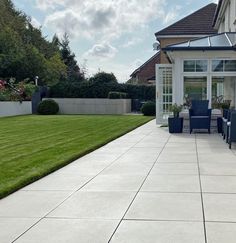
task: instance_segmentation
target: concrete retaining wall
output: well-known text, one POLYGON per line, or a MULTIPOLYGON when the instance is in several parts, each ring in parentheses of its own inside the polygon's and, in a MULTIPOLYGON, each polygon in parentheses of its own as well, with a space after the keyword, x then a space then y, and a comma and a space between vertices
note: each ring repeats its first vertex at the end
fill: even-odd
POLYGON ((59 112, 61 114, 121 114, 130 113, 131 111, 131 100, 129 99, 100 99, 92 98, 94 99, 80 98, 54 98, 54 99, 58 104, 60 109, 59 112))
POLYGON ((23 115, 32 114, 32 108, 31 101, 25 101, 21 103, 20 102, 4 101, 0 101, 0 117, 8 116, 12 116, 23 115))

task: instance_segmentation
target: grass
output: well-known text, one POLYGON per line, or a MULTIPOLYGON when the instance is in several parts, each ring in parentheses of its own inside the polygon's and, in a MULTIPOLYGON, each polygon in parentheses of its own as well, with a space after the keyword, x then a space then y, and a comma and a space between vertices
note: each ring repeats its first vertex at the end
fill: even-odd
POLYGON ((76 159, 90 152, 116 138, 128 132, 152 119, 151 117, 137 116, 114 116, 110 115, 104 116, 95 115, 82 116, 78 115, 64 116, 35 116, 24 116, 0 118, 0 198, 1 198, 46 175, 62 167, 76 159))

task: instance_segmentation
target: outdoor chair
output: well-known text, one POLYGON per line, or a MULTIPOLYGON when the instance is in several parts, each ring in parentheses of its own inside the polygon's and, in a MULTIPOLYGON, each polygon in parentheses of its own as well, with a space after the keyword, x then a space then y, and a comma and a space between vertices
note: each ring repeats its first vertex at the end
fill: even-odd
POLYGON ((225 135, 225 131, 224 128, 226 127, 224 127, 226 120, 227 122, 228 114, 228 109, 223 109, 222 120, 222 135, 224 139, 225 135))
POLYGON ((231 112, 231 115, 229 127, 229 135, 228 139, 229 147, 231 150, 231 146, 232 142, 236 142, 236 111, 232 111, 234 112, 231 112))
POLYGON ((209 100, 194 100, 190 103, 192 104, 190 109, 189 110, 190 131, 190 135, 192 133, 193 129, 207 129, 208 131, 208 133, 210 133, 211 119, 211 109, 208 109, 209 100))
POLYGON ((223 139, 225 139, 228 144, 229 129, 229 125, 231 117, 231 110, 224 110, 223 115, 223 126, 222 124, 223 128, 223 139))

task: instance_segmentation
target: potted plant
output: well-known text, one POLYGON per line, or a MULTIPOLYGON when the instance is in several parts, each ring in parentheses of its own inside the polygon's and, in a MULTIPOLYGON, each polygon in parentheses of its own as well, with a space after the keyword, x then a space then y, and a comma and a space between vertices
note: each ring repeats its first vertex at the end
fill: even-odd
POLYGON ((183 107, 184 106, 175 104, 171 106, 170 111, 173 112, 173 117, 169 117, 168 119, 169 131, 171 133, 182 133, 183 129, 183 118, 178 116, 180 115, 179 114, 182 110, 183 107))

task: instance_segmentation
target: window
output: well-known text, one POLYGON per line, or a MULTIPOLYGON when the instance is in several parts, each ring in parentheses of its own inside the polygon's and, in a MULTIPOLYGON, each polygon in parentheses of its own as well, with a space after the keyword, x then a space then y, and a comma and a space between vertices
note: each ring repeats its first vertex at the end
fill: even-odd
POLYGON ((207 66, 208 68, 207 61, 208 60, 185 60, 184 63, 184 72, 207 72, 207 66))
POLYGON ((207 77, 184 77, 184 97, 189 99, 192 100, 206 100, 207 98, 207 77))
POLYGON ((213 60, 212 63, 212 71, 215 72, 236 72, 236 60, 213 60))

